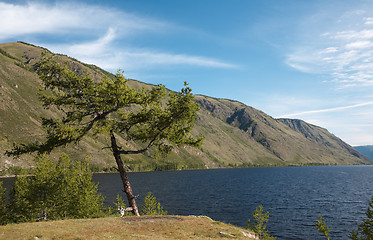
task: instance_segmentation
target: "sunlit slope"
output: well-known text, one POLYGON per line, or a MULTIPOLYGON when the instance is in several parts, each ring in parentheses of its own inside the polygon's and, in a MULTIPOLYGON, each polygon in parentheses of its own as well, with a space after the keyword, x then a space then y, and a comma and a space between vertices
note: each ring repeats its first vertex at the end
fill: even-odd
MULTIPOLYGON (((201 134, 205 136, 204 144, 201 149, 195 149, 188 147, 177 148, 165 158, 154 155, 152 151, 144 155, 134 155, 126 156, 126 163, 134 170, 175 169, 235 166, 267 165, 272 166, 322 164, 369 164, 369 160, 354 149, 324 129, 298 120, 282 119, 274 119, 262 112, 238 102, 202 96, 196 96, 196 100, 201 106, 193 133, 197 135, 201 134)), ((14 165, 26 167, 32 165, 30 156, 23 156, 17 160, 4 156, 3 153, 11 148, 13 142, 21 143, 33 141, 41 141, 43 137, 43 131, 41 127, 41 117, 57 116, 61 113, 54 109, 48 110, 43 109, 38 99, 38 92, 40 87, 40 80, 34 71, 35 65, 45 49, 22 43, 5 43, 0 45, 0 170, 14 165)), ((115 165, 110 152, 105 148, 108 140, 103 137, 97 138, 87 137, 85 141, 77 146, 72 145, 66 149, 61 149, 57 152, 67 151, 72 157, 83 158, 89 153, 92 164, 100 167, 110 167, 115 165)), ((95 66, 82 63, 66 56, 60 56, 60 60, 69 61, 76 72, 82 72, 87 69, 92 76, 98 80, 104 75, 111 77, 111 74, 95 66)), ((129 82, 132 87, 152 86, 135 80, 129 82)), ((129 148, 135 147, 135 143, 125 143, 121 138, 122 144, 129 148)))

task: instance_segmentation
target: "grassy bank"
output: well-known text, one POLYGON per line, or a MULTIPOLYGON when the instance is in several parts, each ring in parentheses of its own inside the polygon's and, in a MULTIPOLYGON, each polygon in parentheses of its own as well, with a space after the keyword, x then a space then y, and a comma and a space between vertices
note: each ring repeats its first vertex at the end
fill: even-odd
POLYGON ((249 231, 235 226, 211 220, 207 217, 183 216, 143 216, 139 217, 112 217, 92 219, 75 219, 56 221, 37 222, 33 223, 11 224, 0 226, 0 239, 41 239, 98 239, 102 240, 107 239, 210 239, 221 238, 226 239, 230 238, 239 239, 254 239, 247 236, 249 231))

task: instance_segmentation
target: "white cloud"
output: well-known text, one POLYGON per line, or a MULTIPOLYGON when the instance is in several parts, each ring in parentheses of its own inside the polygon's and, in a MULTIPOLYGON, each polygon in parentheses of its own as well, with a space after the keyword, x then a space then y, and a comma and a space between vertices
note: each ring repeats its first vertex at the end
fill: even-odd
POLYGON ((100 32, 110 27, 120 29, 120 34, 128 34, 126 37, 132 36, 140 32, 147 31, 163 31, 173 25, 154 19, 150 19, 114 9, 105 7, 67 2, 68 3, 58 2, 53 4, 29 2, 24 5, 20 5, 0 2, 0 40, 11 38, 24 36, 30 34, 82 34, 82 29, 84 34, 88 35, 93 33, 100 32))
POLYGON ((97 40, 81 44, 63 45, 66 49, 65 51, 70 54, 79 55, 84 57, 89 56, 101 55, 106 51, 108 50, 109 46, 115 38, 116 34, 114 29, 113 28, 109 28, 109 29, 105 35, 97 40))
MULTIPOLYGON (((366 15, 372 11, 362 10, 352 10, 345 13, 340 17, 335 16, 336 21, 328 27, 326 31, 320 33, 315 32, 313 41, 309 41, 309 39, 305 39, 299 43, 287 57, 286 63, 293 68, 303 72, 329 75, 332 82, 336 84, 338 89, 356 87, 373 86, 373 17, 366 15)), ((307 29, 313 28, 309 26, 304 26, 307 29)))
POLYGON ((368 101, 339 107, 312 110, 308 111, 303 111, 296 113, 283 115, 281 118, 296 118, 301 119, 309 123, 325 128, 332 133, 346 142, 354 146, 372 144, 373 142, 373 107, 372 109, 373 101, 368 101))
POLYGON ((373 24, 373 17, 368 17, 363 20, 365 20, 365 24, 369 25, 373 24))
POLYGON ((127 71, 133 71, 141 69, 155 68, 161 66, 168 66, 185 65, 201 67, 220 68, 240 68, 237 65, 221 61, 217 59, 193 55, 169 53, 147 49, 141 49, 128 47, 124 48, 119 48, 112 42, 116 40, 116 29, 110 28, 105 35, 96 40, 77 44, 41 44, 54 52, 66 54, 87 63, 94 64, 107 70, 114 71, 121 68, 127 71))
POLYGON ((330 112, 341 111, 349 109, 357 108, 362 107, 369 105, 373 105, 373 101, 368 101, 370 102, 365 102, 351 105, 339 107, 330 108, 326 109, 322 109, 306 111, 290 114, 284 115, 279 118, 287 118, 292 117, 305 115, 312 114, 323 113, 330 112))
POLYGON ((36 44, 44 46, 55 52, 66 54, 88 63, 94 64, 105 69, 114 71, 120 67, 131 70, 163 66, 184 65, 219 68, 235 68, 239 66, 213 58, 177 53, 170 53, 155 49, 130 47, 132 38, 139 34, 160 33, 169 34, 176 30, 180 32, 183 28, 169 23, 136 15, 110 8, 69 2, 50 4, 30 2, 24 5, 11 4, 0 2, 0 41, 12 38, 20 38, 31 35, 41 35, 40 40, 46 35, 70 39, 69 35, 74 37, 75 44, 70 41, 66 44, 64 40, 52 43, 40 41, 36 44))
POLYGON ((347 43, 345 47, 347 49, 362 49, 371 48, 373 45, 373 43, 370 41, 354 41, 356 42, 347 43))

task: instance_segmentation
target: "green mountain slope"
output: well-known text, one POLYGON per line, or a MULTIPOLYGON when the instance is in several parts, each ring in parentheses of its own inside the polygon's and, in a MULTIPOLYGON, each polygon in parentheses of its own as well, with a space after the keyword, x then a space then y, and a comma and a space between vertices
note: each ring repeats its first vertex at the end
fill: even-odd
MULTIPOLYGON (((175 148, 167 157, 157 156, 151 151, 144 155, 129 155, 126 162, 133 170, 139 170, 201 168, 209 168, 229 166, 276 166, 322 164, 368 164, 369 160, 350 146, 324 129, 299 120, 283 119, 275 119, 258 110, 238 102, 197 95, 196 100, 201 106, 193 133, 205 135, 204 143, 201 149, 195 149, 188 147, 175 148)), ((42 108, 37 96, 40 85, 40 81, 34 70, 34 66, 45 49, 20 42, 0 44, 0 153, 11 148, 14 142, 20 143, 34 141, 39 141, 43 139, 43 131, 41 127, 41 116, 58 116, 58 110, 46 110, 42 108)), ((88 152, 93 165, 109 168, 114 165, 111 153, 104 149, 108 140, 103 137, 97 138, 87 137, 84 142, 76 146, 72 145, 66 149, 61 149, 56 152, 66 151, 74 158, 83 158, 88 152)), ((61 60, 68 61, 75 71, 81 72, 87 69, 92 76, 98 79, 105 74, 111 78, 111 74, 95 66, 83 63, 59 54, 61 60)), ((32 166, 31 156, 23 156, 19 159, 13 159, 0 154, 0 170, 13 166, 20 166, 27 167, 32 166)), ((132 87, 152 86, 132 79, 129 83, 132 87)), ((123 145, 129 148, 133 147, 134 143, 126 143, 121 139, 123 145)))

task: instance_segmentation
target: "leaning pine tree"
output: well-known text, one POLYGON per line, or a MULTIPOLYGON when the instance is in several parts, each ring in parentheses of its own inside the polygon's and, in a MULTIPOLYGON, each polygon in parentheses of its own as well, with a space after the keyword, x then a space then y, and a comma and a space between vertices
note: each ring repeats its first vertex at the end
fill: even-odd
POLYGON ((139 211, 125 169, 122 159, 122 155, 144 153, 154 146, 163 152, 168 152, 176 145, 182 145, 199 146, 202 141, 202 137, 195 138, 190 135, 199 106, 195 101, 190 89, 187 85, 179 92, 166 91, 163 85, 154 86, 150 90, 129 88, 125 77, 119 72, 113 77, 104 76, 100 81, 96 81, 89 75, 88 71, 82 74, 78 74, 70 69, 68 63, 61 64, 52 58, 44 55, 38 67, 38 71, 44 87, 40 98, 45 108, 54 106, 63 111, 63 116, 59 119, 43 119, 42 125, 46 132, 46 142, 15 145, 12 151, 7 152, 8 155, 18 156, 22 154, 31 152, 48 153, 57 147, 64 146, 71 143, 78 144, 89 132, 94 135, 105 134, 110 140, 110 148, 115 159, 132 214, 139 216, 139 211), (118 134, 127 141, 138 142, 139 149, 126 149, 118 144, 118 134))

